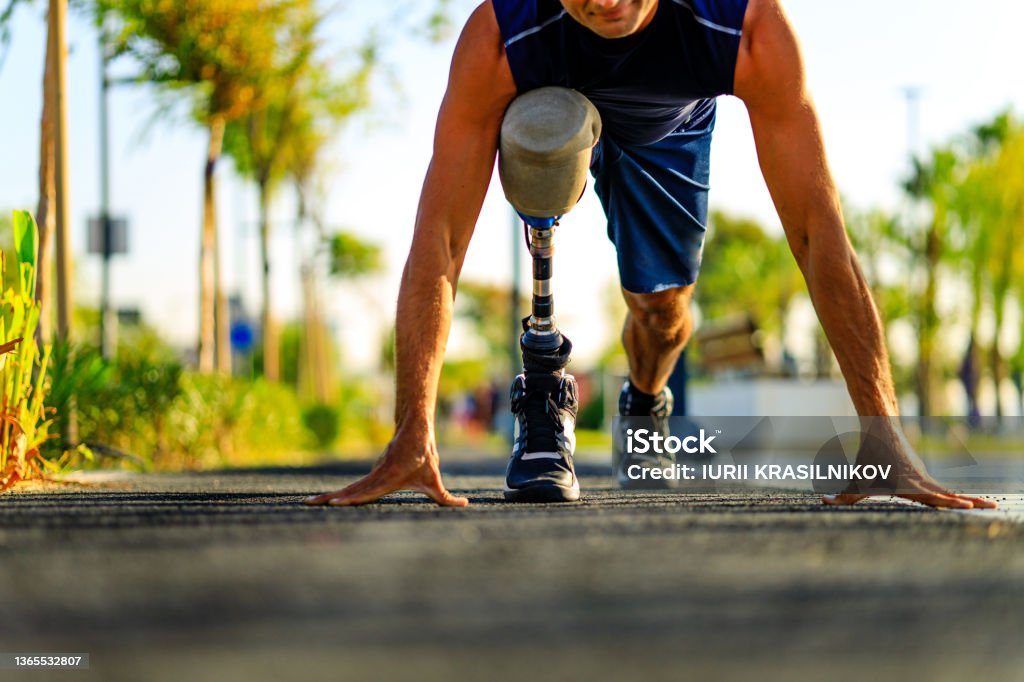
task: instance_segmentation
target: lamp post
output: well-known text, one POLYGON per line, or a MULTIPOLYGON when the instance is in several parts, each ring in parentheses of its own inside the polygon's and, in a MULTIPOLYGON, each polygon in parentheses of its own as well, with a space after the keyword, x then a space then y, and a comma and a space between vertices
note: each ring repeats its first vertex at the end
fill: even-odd
POLYGON ((109 360, 114 356, 116 349, 116 332, 114 314, 111 308, 110 284, 111 237, 109 143, 109 117, 108 106, 109 84, 107 69, 108 59, 105 32, 101 26, 99 40, 100 69, 99 125, 100 147, 100 215, 99 219, 102 243, 102 277, 100 323, 100 348, 102 357, 109 360))

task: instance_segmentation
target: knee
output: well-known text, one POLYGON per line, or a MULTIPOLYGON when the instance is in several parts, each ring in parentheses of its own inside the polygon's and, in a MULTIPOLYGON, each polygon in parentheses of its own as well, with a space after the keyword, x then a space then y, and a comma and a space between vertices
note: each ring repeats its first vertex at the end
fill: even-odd
POLYGON ((680 348, 685 345, 692 331, 692 319, 689 306, 692 294, 692 286, 650 294, 638 294, 624 292, 630 313, 631 323, 641 328, 646 337, 654 339, 659 345, 668 348, 680 348))

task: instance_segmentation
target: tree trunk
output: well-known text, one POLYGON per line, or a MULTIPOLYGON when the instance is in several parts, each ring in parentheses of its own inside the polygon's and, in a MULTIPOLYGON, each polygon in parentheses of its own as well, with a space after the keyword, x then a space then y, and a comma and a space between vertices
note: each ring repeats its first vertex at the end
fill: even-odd
POLYGON ((978 401, 982 367, 982 348, 977 340, 979 337, 976 332, 972 331, 966 360, 970 374, 965 386, 967 392, 969 424, 973 427, 979 422, 981 413, 978 401))
POLYGON ((929 417, 935 413, 934 374, 933 364, 937 316, 935 306, 937 291, 937 271, 941 254, 941 241, 937 224, 933 224, 926 237, 925 256, 925 264, 927 276, 926 287, 921 303, 918 336, 918 354, 917 393, 920 417, 929 417))
POLYGON ((214 233, 215 247, 214 259, 215 279, 215 293, 216 303, 215 307, 216 333, 216 370, 219 374, 232 375, 232 357, 230 341, 230 308, 224 279, 222 263, 223 259, 223 253, 218 229, 214 233))
POLYGON ((1000 389, 1002 380, 1005 376, 1003 359, 999 347, 999 340, 1002 333, 1005 317, 1005 307, 1008 284, 1008 278, 999 277, 995 283, 994 302, 994 318, 995 326, 989 359, 994 391, 994 415, 1000 427, 1004 412, 1000 389))
POLYGON ((970 314, 970 340, 965 361, 967 372, 962 372, 967 395, 969 423, 973 428, 980 417, 980 409, 978 403, 978 392, 980 384, 982 361, 980 340, 980 328, 981 308, 983 304, 983 285, 980 266, 975 262, 971 278, 972 284, 972 306, 970 314))
POLYGON ((35 297, 40 307, 40 315, 36 333, 37 343, 44 344, 52 339, 52 326, 49 288, 52 264, 52 236, 55 222, 52 207, 55 200, 55 125, 54 106, 56 94, 55 65, 57 55, 55 31, 48 31, 43 81, 43 101, 40 132, 39 194, 36 216, 39 232, 39 249, 37 261, 35 297))
POLYGON ((215 180, 215 167, 221 153, 225 121, 219 117, 214 117, 209 124, 209 137, 204 172, 203 216, 200 249, 200 317, 198 351, 199 372, 209 373, 214 370, 215 335, 215 284, 217 273, 217 242, 215 180))
POLYGON ((268 181, 261 180, 259 184, 259 200, 260 246, 262 265, 262 320, 264 377, 269 381, 278 382, 280 375, 280 364, 278 335, 272 312, 269 232, 270 228, 269 219, 269 205, 270 201, 268 181))
POLYGON ((990 366, 990 370, 994 386, 994 415, 998 424, 1000 424, 1004 413, 1000 390, 1001 382, 1004 377, 1002 356, 999 349, 998 334, 992 344, 989 356, 990 366))
POLYGON ((69 142, 67 122, 66 23, 67 0, 50 0, 49 29, 54 35, 54 89, 53 108, 55 139, 54 148, 55 246, 57 266, 57 309, 58 336, 63 341, 70 341, 72 332, 74 304, 72 286, 72 257, 70 239, 70 184, 68 159, 69 151, 69 142))
POLYGON ((1000 389, 1005 373, 1004 363, 999 348, 999 341, 1004 326, 1007 298, 1010 292, 1013 278, 1015 225, 1009 224, 1005 229, 1004 240, 999 262, 999 266, 993 284, 993 298, 995 327, 990 360, 995 392, 995 415, 1000 428, 1004 412, 1000 389))
MULTIPOLYGON (((72 341, 74 310, 74 300, 72 284, 73 269, 69 223, 70 217, 69 141, 67 120, 66 21, 67 5, 66 0, 50 0, 48 12, 48 41, 53 40, 53 91, 52 108, 54 139, 54 222, 57 304, 57 339, 68 344, 72 341)), ((73 394, 68 401, 61 434, 65 447, 73 447, 78 444, 78 430, 76 398, 73 394)))
POLYGON ((317 281, 316 272, 311 270, 310 279, 311 297, 312 301, 311 306, 314 323, 314 368, 316 380, 316 398, 319 403, 328 404, 334 402, 334 376, 331 370, 333 366, 329 350, 327 329, 323 318, 317 281))
POLYGON ((322 317, 316 266, 318 245, 322 238, 322 229, 318 220, 310 220, 306 198, 308 180, 301 177, 296 180, 297 206, 295 229, 295 241, 302 296, 303 326, 303 335, 300 339, 299 387, 301 394, 319 404, 331 404, 334 399, 334 387, 328 354, 327 331, 322 317), (315 229, 314 245, 309 253, 303 253, 303 232, 308 225, 315 229))
POLYGON ((316 401, 315 326, 312 314, 309 287, 309 273, 304 264, 300 266, 301 317, 301 332, 299 338, 297 389, 300 399, 311 402, 316 401))
POLYGON ((301 268, 301 286, 303 298, 303 337, 300 342, 300 386, 303 397, 321 404, 329 404, 333 399, 333 388, 326 339, 326 331, 321 314, 315 270, 310 259, 301 268))

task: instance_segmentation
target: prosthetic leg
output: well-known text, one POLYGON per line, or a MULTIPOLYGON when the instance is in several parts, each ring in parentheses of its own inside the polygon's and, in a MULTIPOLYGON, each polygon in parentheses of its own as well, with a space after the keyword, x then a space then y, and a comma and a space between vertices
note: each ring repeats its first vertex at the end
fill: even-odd
POLYGON ((574 429, 578 406, 576 380, 563 372, 571 356, 572 344, 556 327, 551 283, 555 229, 560 218, 575 206, 585 187, 591 152, 601 133, 600 118, 595 107, 578 92, 561 88, 541 88, 517 98, 509 107, 502 126, 499 171, 506 196, 523 219, 533 265, 532 314, 523 319, 523 333, 520 339, 524 372, 515 378, 511 391, 511 406, 516 418, 516 441, 506 474, 505 497, 511 501, 538 502, 571 501, 579 499, 579 487, 573 467, 574 429))
POLYGON ((519 96, 508 108, 501 130, 499 172, 506 197, 524 220, 533 264, 533 289, 532 314, 524 320, 524 331, 521 341, 525 371, 551 371, 562 370, 568 362, 571 345, 556 327, 551 280, 555 229, 560 218, 575 206, 585 188, 591 153, 601 134, 600 116, 592 103, 575 90, 547 86, 519 96))
POLYGON ((563 369, 568 363, 571 352, 571 343, 557 328, 554 313, 554 298, 551 285, 553 271, 554 235, 558 222, 557 218, 537 218, 523 215, 524 227, 528 234, 527 241, 532 258, 533 276, 531 315, 523 319, 523 333, 520 339, 524 370, 529 371, 552 372, 563 369))

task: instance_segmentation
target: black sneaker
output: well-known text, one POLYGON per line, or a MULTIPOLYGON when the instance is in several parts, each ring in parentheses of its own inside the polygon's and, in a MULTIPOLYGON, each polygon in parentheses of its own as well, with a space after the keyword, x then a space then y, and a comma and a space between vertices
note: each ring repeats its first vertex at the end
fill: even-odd
POLYGON ((676 457, 669 452, 639 454, 626 452, 625 444, 627 439, 626 431, 630 428, 645 428, 658 433, 666 438, 670 435, 669 420, 673 410, 674 400, 671 390, 667 387, 653 397, 635 391, 627 379, 619 397, 619 412, 621 417, 632 417, 628 420, 620 419, 618 429, 613 440, 613 466, 618 484, 625 489, 659 490, 677 487, 678 483, 675 479, 652 478, 645 476, 631 478, 628 474, 629 468, 635 464, 643 468, 656 468, 663 469, 676 465, 676 457))
POLYGON ((579 500, 580 490, 573 463, 575 444, 574 430, 578 408, 577 380, 571 375, 539 374, 518 374, 511 387, 511 408, 516 420, 516 436, 512 455, 507 468, 504 495, 506 500, 516 502, 565 502, 579 500))

